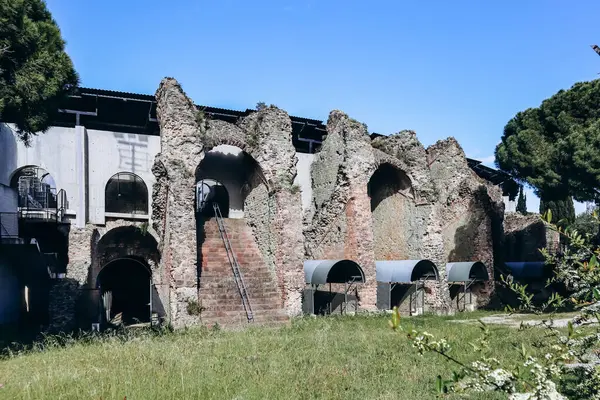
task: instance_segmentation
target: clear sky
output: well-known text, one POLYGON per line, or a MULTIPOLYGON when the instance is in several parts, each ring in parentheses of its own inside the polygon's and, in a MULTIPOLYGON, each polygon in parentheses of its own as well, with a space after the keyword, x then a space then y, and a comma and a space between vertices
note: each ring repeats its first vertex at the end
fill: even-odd
MULTIPOLYGON (((513 0, 495 1, 477 0, 397 1, 309 0, 249 1, 161 0, 47 0, 48 7, 59 24, 83 86, 114 90, 153 94, 162 78, 169 75, 178 79, 190 97, 198 104, 235 109, 253 108, 259 101, 279 106, 292 115, 325 120, 332 109, 340 109, 368 125, 370 132, 389 134, 404 129, 414 129, 425 146, 452 135, 460 142, 468 156, 479 159, 493 166, 493 151, 501 136, 504 125, 516 112, 539 105, 543 99, 579 81, 595 79, 600 71, 600 59, 589 46, 600 42, 598 27, 599 0, 513 0)), ((537 201, 531 193, 528 197, 528 210, 537 212, 537 201)))

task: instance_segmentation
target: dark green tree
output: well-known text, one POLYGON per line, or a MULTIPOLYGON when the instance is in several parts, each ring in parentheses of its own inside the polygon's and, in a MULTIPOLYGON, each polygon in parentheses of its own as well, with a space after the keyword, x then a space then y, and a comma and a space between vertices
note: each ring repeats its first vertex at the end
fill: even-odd
POLYGON ((519 189, 519 197, 517 200, 517 212, 522 214, 525 215, 527 214, 527 198, 523 192, 523 187, 522 185, 519 189))
POLYGON ((497 167, 511 175, 516 179, 533 187, 537 195, 548 201, 566 200, 569 195, 578 201, 600 200, 600 122, 600 79, 588 82, 578 83, 568 90, 562 90, 543 102, 538 108, 531 108, 518 113, 505 126, 501 142, 497 147, 495 153, 497 167))
POLYGON ((577 216, 576 217, 573 224, 569 228, 576 229, 581 235, 589 235, 593 238, 596 238, 599 232, 599 228, 597 220, 594 218, 592 209, 587 211, 577 216))
POLYGON ((59 105, 64 98, 78 83, 78 76, 69 57, 64 50, 65 45, 58 27, 47 8, 44 0, 0 0, 0 121, 15 123, 20 139, 27 144, 33 134, 45 131, 58 111, 59 105))
POLYGON ((568 196, 566 200, 554 200, 546 201, 542 198, 540 201, 540 206, 539 211, 541 215, 550 210, 552 211, 552 224, 558 224, 562 226, 569 225, 573 223, 575 219, 575 212, 574 205, 572 197, 568 196))

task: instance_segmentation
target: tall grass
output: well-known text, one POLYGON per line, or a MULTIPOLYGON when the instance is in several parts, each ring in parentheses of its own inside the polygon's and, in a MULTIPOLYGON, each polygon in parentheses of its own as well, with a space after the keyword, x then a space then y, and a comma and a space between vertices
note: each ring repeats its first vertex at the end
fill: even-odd
MULTIPOLYGON (((418 355, 406 338, 387 327, 387 318, 380 316, 357 316, 353 317, 308 318, 295 320, 291 326, 282 328, 252 328, 236 332, 201 329, 89 336, 73 340, 66 338, 47 338, 44 343, 26 350, 15 351, 0 361, 0 399, 125 399, 229 399, 435 399, 434 381, 438 374, 446 374, 454 367, 435 357, 418 355)), ((439 336, 446 337, 457 346, 456 354, 472 354, 469 342, 479 337, 478 325, 453 323, 447 318, 425 316, 410 319, 410 323, 439 336)), ((541 330, 520 331, 505 327, 494 327, 492 341, 494 356, 501 360, 518 362, 518 349, 514 346, 523 342, 531 344, 544 339, 541 330)), ((471 399, 502 399, 500 395, 485 393, 471 399)))

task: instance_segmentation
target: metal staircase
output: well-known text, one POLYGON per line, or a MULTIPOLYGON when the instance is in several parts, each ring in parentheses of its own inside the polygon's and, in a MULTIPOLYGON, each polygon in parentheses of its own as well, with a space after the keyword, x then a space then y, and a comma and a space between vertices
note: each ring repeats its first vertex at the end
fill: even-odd
POLYGON ((226 230, 222 215, 218 204, 214 201, 213 206, 219 231, 225 247, 228 259, 233 271, 234 278, 241 296, 243 305, 247 316, 248 322, 253 322, 254 318, 249 299, 248 292, 241 273, 237 259, 231 247, 231 244, 228 236, 226 230))

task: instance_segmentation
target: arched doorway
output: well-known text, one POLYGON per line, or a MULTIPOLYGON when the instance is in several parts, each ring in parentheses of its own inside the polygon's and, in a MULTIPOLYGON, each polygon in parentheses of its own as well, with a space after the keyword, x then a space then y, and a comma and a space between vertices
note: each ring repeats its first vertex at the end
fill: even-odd
MULTIPOLYGON (((196 169, 197 197, 196 210, 202 209, 198 203, 203 201, 203 197, 198 194, 204 190, 212 189, 222 214, 225 218, 245 218, 245 205, 247 198, 252 191, 265 181, 261 168, 253 157, 236 146, 226 145, 219 145, 208 151, 196 169)), ((211 206, 205 208, 208 217, 215 216, 211 206)))
POLYGON ((221 213, 224 218, 228 218, 230 206, 229 193, 223 184, 213 179, 202 179, 196 183, 196 212, 204 218, 209 218, 215 216, 214 206, 217 205, 221 213))
POLYGON ((92 238, 93 253, 92 264, 88 279, 90 291, 90 307, 81 311, 91 319, 90 323, 99 323, 105 327, 108 322, 121 323, 128 325, 158 320, 165 318, 165 311, 161 299, 164 294, 162 287, 161 274, 156 272, 156 268, 160 263, 160 255, 157 242, 152 234, 138 226, 129 225, 113 228, 101 236, 98 231, 92 238))
POLYGON ((133 258, 124 258, 114 260, 103 266, 97 278, 97 285, 100 292, 103 322, 119 325, 129 325, 149 322, 151 318, 152 279, 149 267, 141 261, 133 258))

